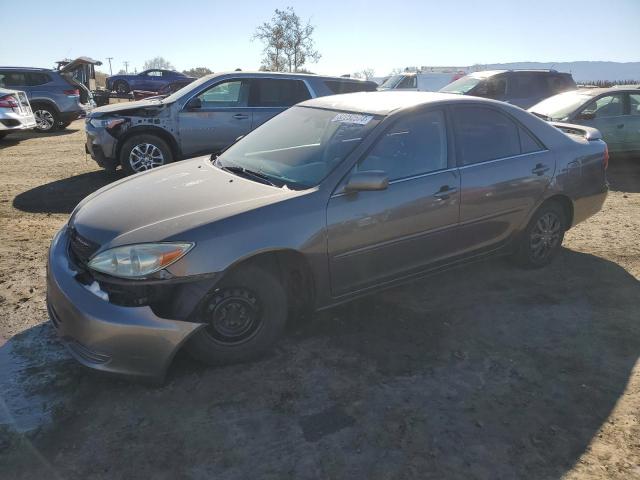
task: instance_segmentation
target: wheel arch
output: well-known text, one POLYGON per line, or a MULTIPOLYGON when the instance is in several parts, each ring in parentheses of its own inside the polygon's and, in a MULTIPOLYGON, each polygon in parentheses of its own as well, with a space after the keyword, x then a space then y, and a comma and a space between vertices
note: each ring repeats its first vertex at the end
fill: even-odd
POLYGON ((52 100, 44 98, 39 98, 37 99, 31 100, 29 101, 31 106, 33 110, 35 110, 35 106, 40 105, 45 105, 51 108, 55 111, 56 115, 60 113, 60 111, 56 104, 52 100))
POLYGON ((536 208, 537 211, 541 206, 550 203, 556 203, 561 205, 565 213, 567 222, 567 230, 573 225, 574 213, 574 208, 572 200, 568 196, 561 194, 554 194, 543 201, 541 205, 536 208))
POLYGON ((276 275, 285 288, 290 309, 297 313, 305 313, 314 307, 316 298, 315 283, 313 271, 309 262, 305 255, 297 250, 289 248, 279 248, 258 252, 245 256, 228 266, 224 271, 220 278, 224 278, 230 272, 249 264, 258 266, 276 275))
POLYGON ((122 135, 118 139, 115 155, 119 161, 122 147, 126 141, 136 135, 144 135, 142 134, 156 135, 167 143, 171 149, 171 152, 175 160, 179 160, 181 157, 179 147, 177 142, 173 135, 163 128, 151 125, 144 125, 140 126, 136 126, 129 129, 122 135))

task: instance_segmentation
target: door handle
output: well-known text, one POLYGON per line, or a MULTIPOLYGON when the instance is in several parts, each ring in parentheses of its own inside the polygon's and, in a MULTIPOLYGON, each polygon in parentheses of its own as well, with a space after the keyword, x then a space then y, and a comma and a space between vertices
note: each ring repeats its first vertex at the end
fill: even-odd
POLYGON ((536 175, 542 175, 550 169, 548 166, 540 163, 536 165, 536 166, 531 172, 536 175))
POLYGON ((433 197, 440 200, 445 200, 449 198, 451 194, 455 193, 457 190, 457 188, 452 186, 447 185, 440 187, 440 190, 433 194, 433 197))
POLYGON ((238 113, 238 114, 233 115, 233 118, 240 120, 241 119, 246 119, 250 118, 247 116, 249 115, 243 114, 238 113))

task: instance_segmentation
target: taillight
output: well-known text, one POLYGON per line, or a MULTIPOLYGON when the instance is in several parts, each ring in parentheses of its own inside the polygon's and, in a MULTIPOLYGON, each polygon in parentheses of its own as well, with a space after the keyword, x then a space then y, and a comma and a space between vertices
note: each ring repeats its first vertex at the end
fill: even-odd
POLYGON ((64 90, 63 93, 68 96, 79 96, 79 94, 80 94, 78 89, 75 89, 71 90, 64 90))
POLYGON ((16 108, 19 106, 18 101, 13 95, 12 96, 11 94, 0 97, 0 108, 16 108))
POLYGON ((609 159, 609 154, 608 147, 609 146, 605 145, 605 149, 603 161, 605 171, 608 167, 609 159))

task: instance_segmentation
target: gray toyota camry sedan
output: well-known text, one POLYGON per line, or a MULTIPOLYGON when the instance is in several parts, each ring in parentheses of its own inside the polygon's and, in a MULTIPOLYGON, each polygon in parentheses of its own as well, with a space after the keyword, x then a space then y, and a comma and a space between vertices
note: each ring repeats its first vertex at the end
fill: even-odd
POLYGON ((516 107, 491 100, 436 93, 380 92, 340 95, 306 101, 278 115, 215 157, 199 157, 128 177, 99 190, 82 201, 53 240, 48 259, 48 307, 53 324, 74 357, 87 366, 104 371, 161 379, 176 352, 183 347, 205 363, 218 364, 243 361, 257 357, 275 344, 287 320, 294 321, 304 312, 324 309, 353 298, 486 255, 509 254, 523 267, 543 267, 558 253, 566 230, 599 211, 606 197, 607 149, 597 130, 575 125, 548 123, 516 107))

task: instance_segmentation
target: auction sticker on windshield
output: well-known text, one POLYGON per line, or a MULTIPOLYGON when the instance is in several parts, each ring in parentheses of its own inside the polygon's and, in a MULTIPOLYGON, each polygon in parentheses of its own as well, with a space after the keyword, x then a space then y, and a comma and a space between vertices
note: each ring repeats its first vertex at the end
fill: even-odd
POLYGON ((373 118, 373 116, 369 115, 356 114, 344 113, 338 113, 332 120, 332 122, 351 123, 356 124, 365 125, 370 122, 373 118))

